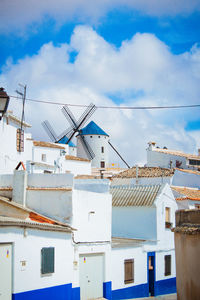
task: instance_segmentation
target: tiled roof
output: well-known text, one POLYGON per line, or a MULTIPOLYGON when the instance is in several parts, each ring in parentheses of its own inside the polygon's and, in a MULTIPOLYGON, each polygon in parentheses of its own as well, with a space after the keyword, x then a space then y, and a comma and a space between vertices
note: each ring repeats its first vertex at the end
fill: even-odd
POLYGON ((106 132, 101 129, 94 121, 91 121, 87 126, 80 130, 80 134, 83 135, 102 135, 109 136, 106 132))
POLYGON ((83 158, 78 157, 70 155, 66 155, 65 158, 66 160, 70 160, 81 161, 90 162, 90 160, 83 158))
POLYGON ((176 200, 183 200, 187 199, 192 200, 200 200, 200 191, 199 189, 184 187, 177 187, 173 186, 170 188, 180 194, 180 197, 177 197, 176 200))
MULTIPOLYGON (((62 231, 68 231, 70 232, 73 228, 69 225, 50 218, 40 214, 28 208, 23 206, 20 204, 13 201, 10 201, 8 198, 0 196, 0 202, 2 205, 10 207, 12 213, 9 216, 9 212, 8 208, 6 211, 6 216, 4 210, 4 215, 1 216, 1 211, 0 214, 0 225, 3 226, 12 226, 10 225, 19 226, 23 225, 21 224, 27 225, 31 225, 27 227, 37 227, 41 225, 42 226, 46 226, 50 229, 49 225, 54 226, 54 229, 58 227, 65 229, 62 231), (20 215, 18 214, 19 217, 15 218, 13 218, 13 209, 18 209, 23 212, 27 213, 28 218, 24 219, 24 214, 20 219, 20 215), (5 224, 2 224, 4 220, 5 224)), ((60 231, 62 230, 57 230, 60 231)))
POLYGON ((161 189, 161 185, 138 185, 132 186, 128 185, 130 186, 116 186, 110 187, 110 192, 112 195, 112 205, 115 206, 152 206, 157 196, 161 189))
POLYGON ((137 239, 126 238, 118 237, 112 237, 112 245, 111 243, 112 248, 123 248, 134 247, 138 247, 142 245, 147 240, 137 239))
MULTIPOLYGON (((138 176, 139 178, 146 177, 169 177, 173 176, 174 172, 174 169, 170 169, 157 167, 138 167, 138 176)), ((135 167, 128 169, 113 176, 112 178, 136 178, 136 167, 135 167)))
POLYGON ((35 165, 35 166, 47 168, 54 169, 55 167, 56 166, 52 165, 40 162, 31 162, 31 165, 35 165))
POLYGON ((34 221, 30 219, 25 220, 16 218, 1 216, 0 217, 0 226, 5 226, 3 227, 10 226, 8 227, 14 226, 25 227, 37 229, 54 231, 69 232, 71 232, 71 228, 66 226, 57 225, 48 223, 38 222, 34 221))
MULTIPOLYGON (((13 115, 12 111, 10 111, 8 110, 6 114, 4 116, 10 119, 16 123, 21 124, 21 119, 14 115, 13 115)), ((32 127, 32 126, 24 121, 22 122, 24 123, 22 123, 24 127, 28 127, 28 128, 32 127)))
POLYGON ((41 147, 54 148, 60 149, 64 149, 66 148, 62 146, 55 143, 46 142, 42 141, 33 141, 33 145, 37 147, 41 147))
POLYGON ((163 153, 177 156, 184 157, 188 159, 195 159, 200 160, 200 156, 191 154, 188 154, 181 151, 172 150, 166 149, 156 148, 154 149, 153 150, 153 151, 163 153))
POLYGON ((78 179, 101 179, 101 177, 100 176, 90 175, 78 175, 73 178, 78 179))

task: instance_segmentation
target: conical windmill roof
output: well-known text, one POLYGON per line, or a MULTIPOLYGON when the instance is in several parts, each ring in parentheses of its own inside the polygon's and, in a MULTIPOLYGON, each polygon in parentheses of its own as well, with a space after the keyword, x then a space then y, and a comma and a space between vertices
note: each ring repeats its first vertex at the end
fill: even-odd
POLYGON ((109 136, 106 132, 101 129, 94 121, 91 121, 88 125, 80 130, 80 135, 100 135, 109 136))

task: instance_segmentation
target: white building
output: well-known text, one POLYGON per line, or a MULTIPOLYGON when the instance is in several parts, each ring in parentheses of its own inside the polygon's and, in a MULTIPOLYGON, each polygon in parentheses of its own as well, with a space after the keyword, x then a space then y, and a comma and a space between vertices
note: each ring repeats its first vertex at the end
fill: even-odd
MULTIPOLYGON (((93 192, 95 185, 91 182, 86 183, 77 181, 75 184, 72 174, 29 174, 25 171, 17 171, 13 174, 1 175, 0 179, 0 193, 3 197, 7 196, 6 202, 29 212, 29 217, 39 222, 40 227, 35 226, 34 230, 26 231, 27 239, 25 239, 23 228, 32 226, 26 224, 31 221, 27 219, 23 222, 7 223, 12 227, 5 231, 0 226, 0 235, 4 237, 1 241, 8 244, 10 253, 13 251, 11 261, 14 275, 20 271, 24 271, 23 276, 15 277, 14 285, 10 290, 10 297, 12 293, 14 299, 28 299, 36 297, 43 300, 48 299, 53 296, 54 299, 83 299, 96 298, 111 294, 111 267, 110 263, 111 259, 111 212, 112 208, 110 195, 108 181, 104 180, 98 184, 99 188, 97 192, 93 192), (43 248, 49 248, 54 248, 55 256, 54 260, 55 264, 54 272, 49 272, 52 274, 42 275, 40 268, 40 254, 43 248), (59 228, 55 229, 51 224, 52 231, 60 231, 59 226, 63 226, 71 231, 72 225, 75 229, 72 235, 50 233, 46 231, 46 222, 50 220, 54 222, 59 228), (27 261, 27 267, 25 271, 20 269, 20 262, 27 261), (20 254, 20 259, 16 251, 20 252, 22 245, 23 248, 20 254), (102 182, 102 190, 100 187, 102 182), (19 231, 16 227, 20 227, 19 231), (98 272, 94 271, 98 268, 98 272), (22 280, 25 276, 26 280, 22 280), (36 277, 36 281, 32 280, 36 277), (39 232, 44 229, 44 232, 39 232)), ((17 213, 14 214, 16 219, 17 213)))
POLYGON ((197 155, 187 154, 183 152, 175 150, 170 150, 165 147, 163 148, 156 147, 156 143, 154 142, 148 142, 149 146, 147 149, 147 166, 150 167, 174 168, 188 169, 192 169, 197 170, 200 168, 200 155, 197 155))
POLYGON ((77 175, 84 174, 91 175, 91 162, 87 159, 76 158, 76 148, 73 143, 68 144, 63 144, 40 141, 36 141, 32 139, 31 134, 26 131, 32 126, 27 123, 23 122, 22 127, 23 133, 21 139, 19 137, 19 130, 21 130, 21 120, 13 115, 11 111, 8 111, 3 117, 0 123, 0 136, 1 140, 0 157, 0 174, 12 174, 14 170, 20 161, 24 163, 24 165, 29 173, 60 173, 71 172, 77 175), (19 149, 19 140, 21 141, 20 145, 19 149))
POLYGON ((172 186, 188 187, 192 188, 196 188, 200 189, 200 173, 199 171, 182 169, 177 169, 177 167, 174 171, 174 173, 172 181, 172 186))
POLYGON ((108 166, 109 161, 108 150, 108 145, 109 135, 102 130, 95 122, 91 121, 87 126, 80 130, 80 134, 77 137, 77 153, 78 157, 87 158, 88 158, 87 154, 81 142, 81 141, 80 135, 86 140, 86 141, 94 153, 95 156, 92 160, 92 167, 101 168, 107 168, 108 166))
POLYGON ((184 187, 172 186, 172 190, 176 199, 178 205, 178 209, 200 209, 200 189, 196 188, 184 187))
POLYGON ((112 269, 112 276, 114 289, 112 292, 114 299, 125 299, 146 296, 164 294, 176 292, 175 256, 174 245, 174 236, 171 231, 171 227, 175 226, 175 212, 178 208, 172 192, 168 184, 161 185, 145 186, 140 185, 134 186, 115 186, 111 187, 113 211, 112 212, 112 233, 114 237, 121 238, 121 242, 124 244, 122 248, 119 242, 119 247, 115 247, 112 252, 116 253, 112 257, 112 264, 117 267, 112 269), (121 271, 123 267, 126 269, 126 259, 129 266, 132 265, 132 275, 136 279, 126 283, 125 272, 116 273, 116 268, 120 268, 117 263, 121 262, 121 271), (132 251, 131 241, 134 245, 134 251, 132 251))

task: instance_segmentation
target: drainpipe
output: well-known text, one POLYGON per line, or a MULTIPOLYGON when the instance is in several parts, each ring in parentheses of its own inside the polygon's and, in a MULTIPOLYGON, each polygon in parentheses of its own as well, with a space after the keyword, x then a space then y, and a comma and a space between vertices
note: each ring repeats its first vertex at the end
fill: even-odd
POLYGON ((18 203, 26 207, 26 198, 27 180, 27 171, 23 170, 14 170, 13 181, 13 188, 12 199, 13 201, 18 203))

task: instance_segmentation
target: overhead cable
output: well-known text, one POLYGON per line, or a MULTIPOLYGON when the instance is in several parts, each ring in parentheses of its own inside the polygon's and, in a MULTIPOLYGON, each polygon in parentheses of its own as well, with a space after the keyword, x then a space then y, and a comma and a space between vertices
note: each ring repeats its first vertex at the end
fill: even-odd
MULTIPOLYGON (((200 107, 200 104, 192 104, 190 105, 178 105, 160 106, 96 106, 97 108, 102 109, 110 109, 129 110, 144 110, 163 109, 171 109, 190 108, 196 108, 200 107)), ((88 107, 88 105, 86 104, 77 104, 67 103, 55 102, 44 100, 38 100, 34 99, 26 98, 26 101, 29 101, 39 103, 47 104, 64 106, 64 105, 76 107, 88 107)), ((10 99, 11 98, 19 99, 18 98, 17 96, 9 95, 10 99)))

